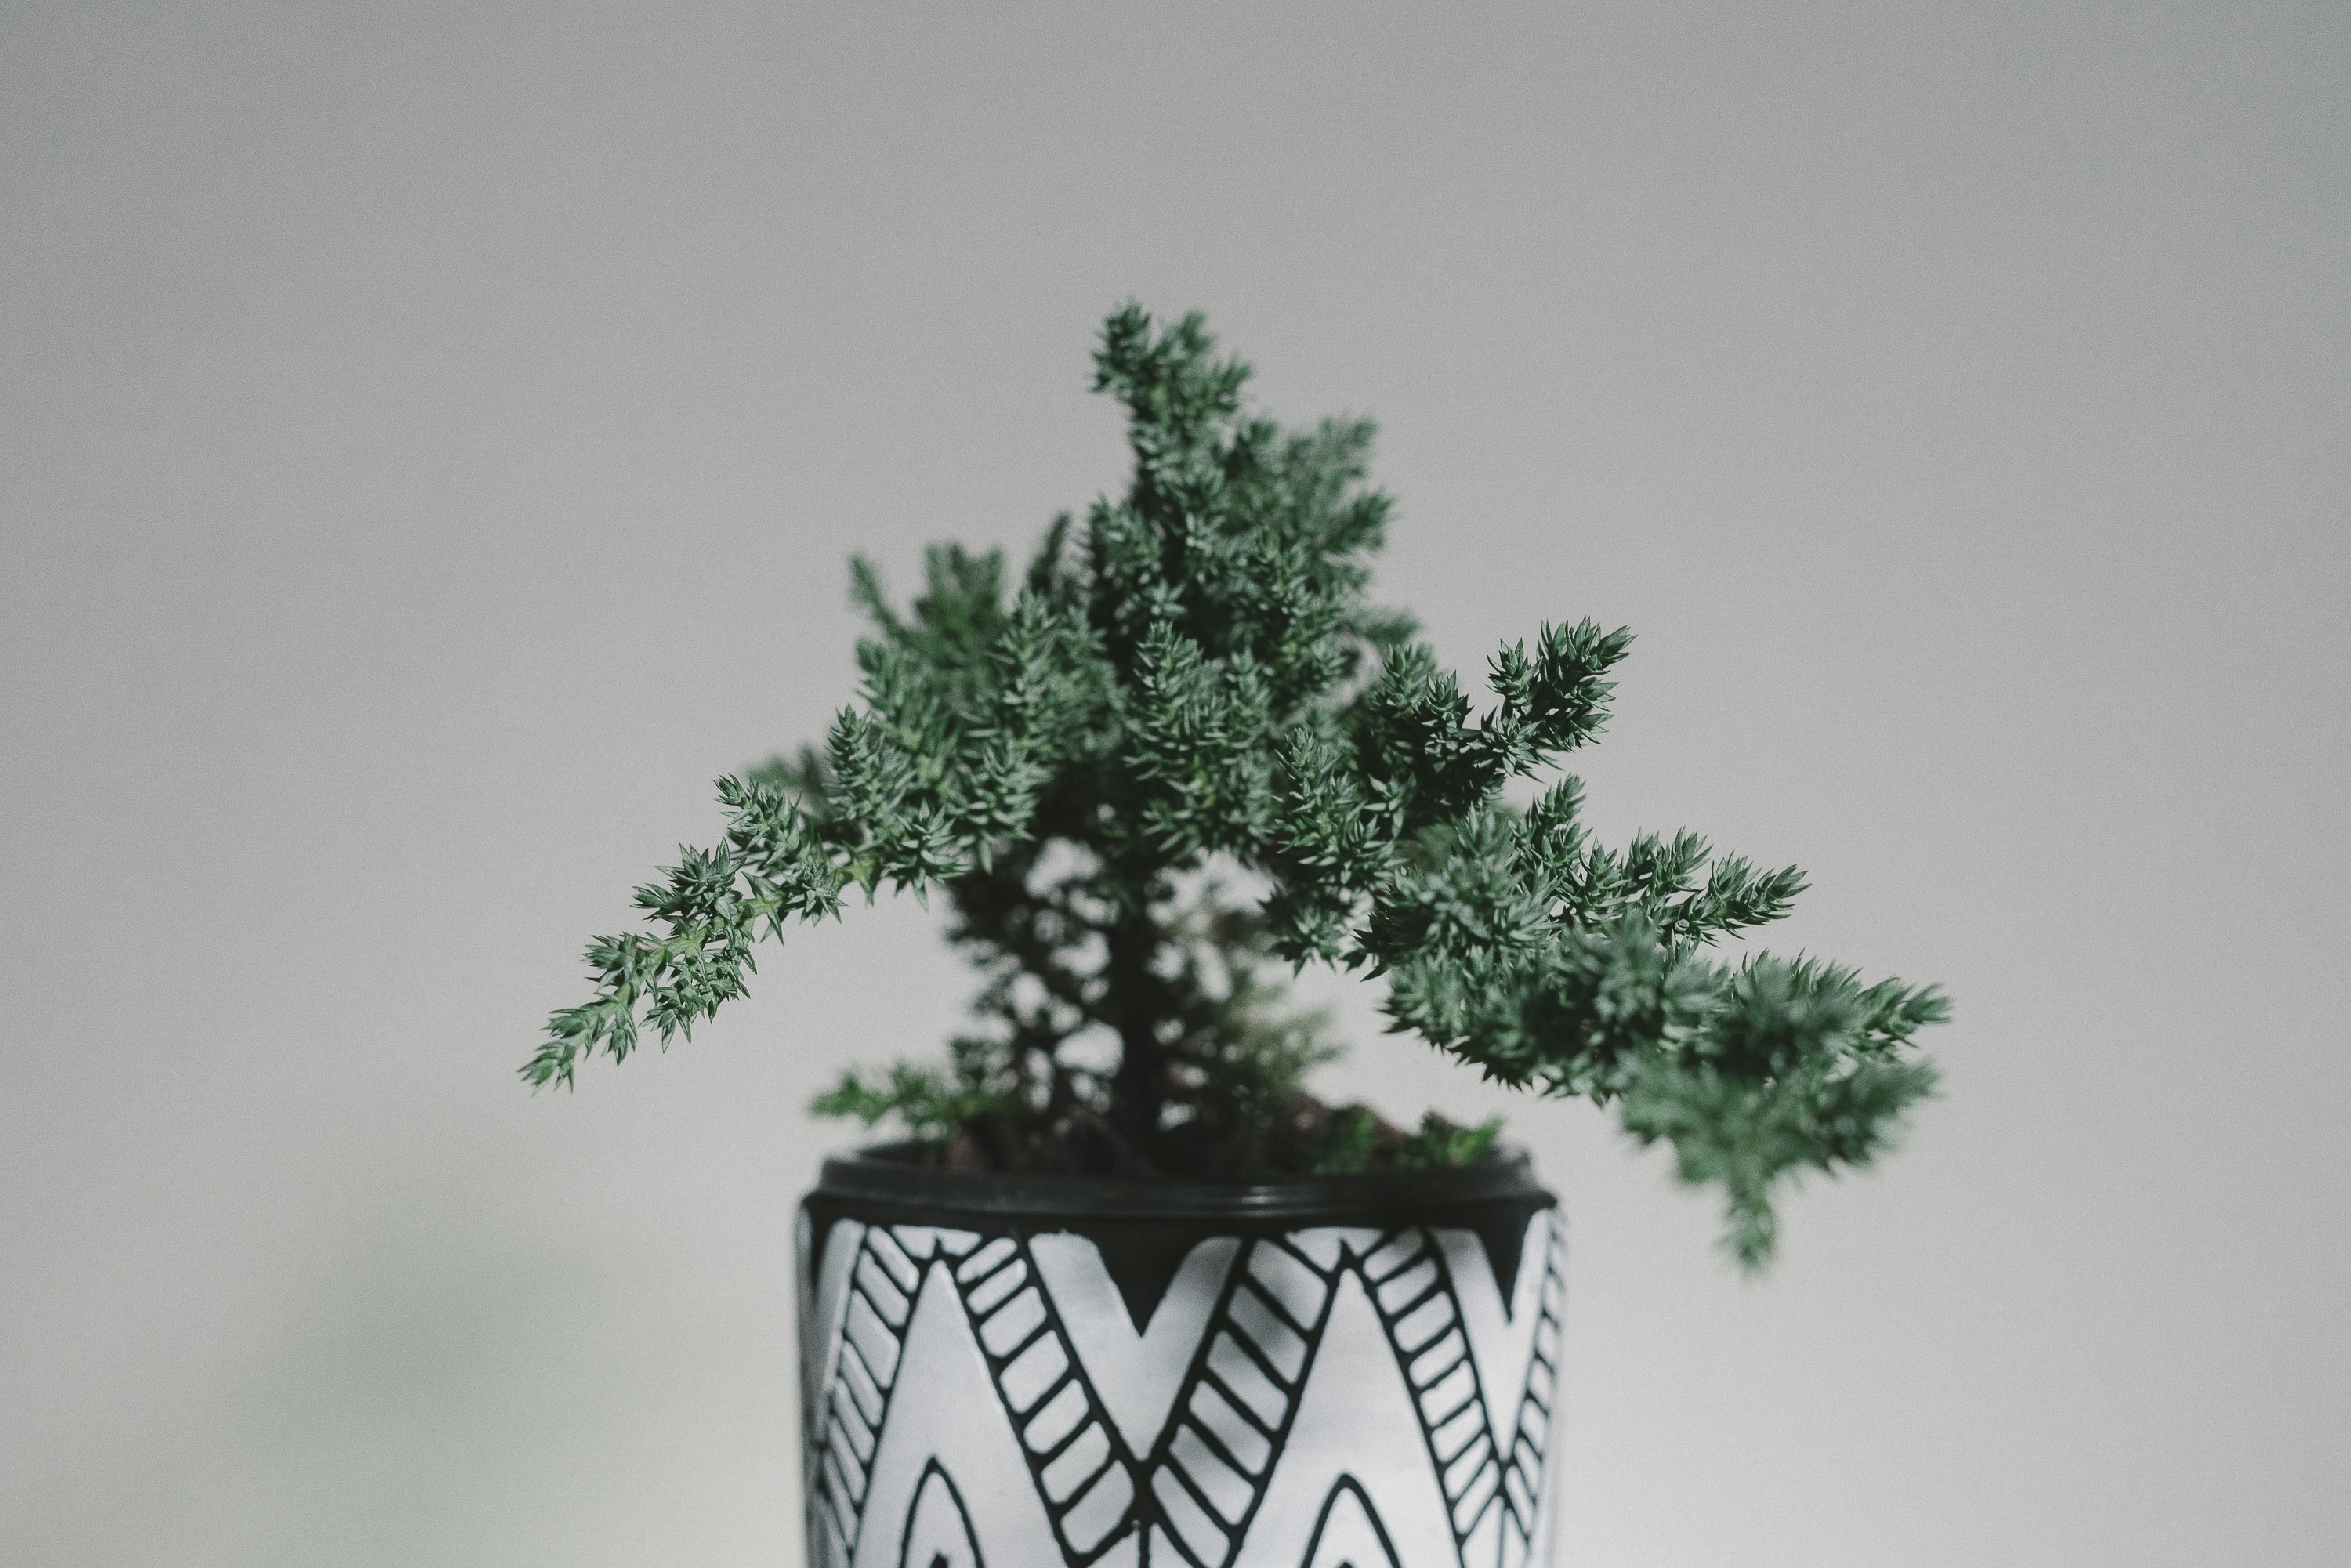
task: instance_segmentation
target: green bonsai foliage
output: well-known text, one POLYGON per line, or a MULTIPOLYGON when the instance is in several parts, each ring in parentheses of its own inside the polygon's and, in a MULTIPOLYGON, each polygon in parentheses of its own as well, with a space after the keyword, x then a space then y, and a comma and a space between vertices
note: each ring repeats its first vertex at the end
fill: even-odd
POLYGON ((664 1043, 743 991, 758 939, 839 913, 852 890, 940 890, 953 915, 947 934, 984 974, 976 1032, 954 1041, 946 1064, 847 1076, 817 1110, 904 1126, 952 1163, 978 1168, 1231 1176, 1440 1165, 1482 1158, 1496 1133, 1430 1119, 1414 1134, 1307 1095, 1304 1078, 1334 1053, 1321 1018, 1288 1008, 1270 967, 1330 963, 1385 978, 1387 1017, 1504 1084, 1612 1104, 1637 1139, 1670 1143, 1685 1179, 1720 1186, 1734 1251, 1751 1266, 1771 1253, 1773 1190, 1797 1172, 1865 1166, 1935 1079, 1912 1037, 1948 1011, 1938 993, 1804 958, 1714 959, 1711 943, 1782 916, 1804 883, 1795 869, 1763 871, 1688 832, 1604 847, 1581 825, 1579 782, 1557 777, 1519 808, 1504 796, 1598 734, 1631 634, 1583 622, 1499 650, 1477 709, 1404 616, 1365 599, 1391 503, 1365 483, 1369 423, 1288 430, 1244 408, 1245 364, 1221 357, 1197 315, 1163 328, 1130 306, 1105 324, 1095 382, 1126 408, 1134 470, 1125 497, 1056 520, 1016 583, 999 553, 934 548, 920 596, 900 612, 861 559, 852 589, 873 630, 858 646, 864 702, 838 715, 826 744, 717 783, 728 831, 636 893, 657 930, 598 938, 588 950, 594 998, 557 1012, 525 1078, 569 1084, 583 1056, 626 1057, 649 1026, 664 1043))

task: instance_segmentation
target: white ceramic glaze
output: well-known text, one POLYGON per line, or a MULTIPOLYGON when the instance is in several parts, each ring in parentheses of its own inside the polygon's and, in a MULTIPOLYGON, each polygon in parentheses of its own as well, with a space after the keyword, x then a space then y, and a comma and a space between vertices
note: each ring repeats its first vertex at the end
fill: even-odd
POLYGON ((1313 1226, 1199 1238, 1138 1328, 1092 1239, 1038 1224, 913 1225, 836 1216, 822 1229, 802 1214, 803 1376, 810 1564, 828 1568, 1541 1568, 1550 1562, 1552 1473, 1565 1250, 1553 1207, 1529 1217, 1507 1301, 1477 1232, 1441 1225, 1313 1226))

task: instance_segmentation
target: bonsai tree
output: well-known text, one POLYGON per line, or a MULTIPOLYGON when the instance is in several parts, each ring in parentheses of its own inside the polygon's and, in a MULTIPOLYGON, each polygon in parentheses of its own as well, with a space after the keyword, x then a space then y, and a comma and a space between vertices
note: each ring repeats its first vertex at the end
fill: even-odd
POLYGON ((1392 503, 1366 483, 1368 421, 1287 430, 1244 405, 1245 363, 1223 357, 1197 314, 1162 327, 1131 304, 1104 325, 1094 382, 1125 408, 1134 468, 1124 497, 1055 520, 1016 582, 1000 552, 932 548, 920 596, 899 611, 862 558, 851 581, 872 630, 858 645, 863 702, 839 713, 826 743, 717 781, 724 841, 688 849, 635 899, 658 929, 594 939, 592 998, 556 1012, 525 1079, 569 1085, 583 1057, 626 1058, 650 1029, 665 1044, 744 991, 758 940, 840 913, 852 891, 942 892, 951 939, 983 973, 975 1031, 953 1041, 944 1064, 846 1075, 817 1111, 904 1126, 939 1162, 966 1168, 1235 1178, 1464 1162, 1485 1155, 1499 1124, 1459 1128, 1432 1115, 1407 1134, 1362 1107, 1329 1108, 1303 1091, 1309 1071, 1334 1055, 1322 1018, 1288 1006, 1272 966, 1335 965, 1384 979, 1387 1019, 1505 1085, 1612 1105, 1635 1139, 1670 1143, 1682 1177, 1721 1188, 1733 1252, 1751 1267, 1771 1251, 1774 1189, 1797 1172, 1866 1166, 1936 1078, 1912 1038, 1948 1011, 1938 993, 1805 957, 1711 957, 1716 940, 1782 917, 1805 883, 1795 868, 1764 871, 1687 831, 1608 848, 1585 831, 1577 779, 1547 775, 1601 730, 1630 633, 1583 621, 1499 649, 1477 708, 1404 615, 1365 596, 1392 503))

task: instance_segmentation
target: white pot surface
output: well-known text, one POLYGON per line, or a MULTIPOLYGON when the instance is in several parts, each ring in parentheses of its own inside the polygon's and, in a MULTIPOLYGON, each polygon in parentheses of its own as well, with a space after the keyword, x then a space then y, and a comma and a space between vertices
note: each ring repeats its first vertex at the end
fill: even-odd
POLYGON ((852 1205, 818 1237, 802 1213, 803 1379, 810 1563, 816 1568, 1541 1568, 1550 1562, 1551 1476, 1565 1254, 1554 1207, 1533 1211, 1516 1259, 1490 1260, 1477 1231, 1443 1226, 1328 1226, 1203 1236, 1192 1243, 1154 1301, 1120 1288, 1095 1241, 1037 1220, 955 1228, 860 1221, 852 1205))

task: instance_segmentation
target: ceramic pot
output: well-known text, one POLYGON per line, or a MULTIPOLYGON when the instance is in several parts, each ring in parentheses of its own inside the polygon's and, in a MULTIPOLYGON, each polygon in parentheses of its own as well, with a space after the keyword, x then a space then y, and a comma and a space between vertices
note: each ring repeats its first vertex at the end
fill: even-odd
POLYGON ((1550 1561, 1552 1474, 1565 1248, 1553 1197, 1535 1184, 1523 1154, 1462 1169, 1330 1177, 1244 1186, 953 1173, 922 1166, 903 1145, 829 1161, 799 1218, 808 1560, 818 1568, 1541 1568, 1550 1561))

